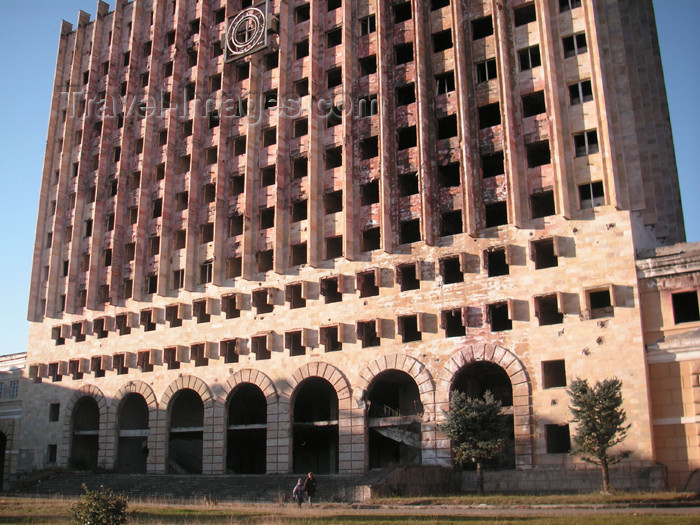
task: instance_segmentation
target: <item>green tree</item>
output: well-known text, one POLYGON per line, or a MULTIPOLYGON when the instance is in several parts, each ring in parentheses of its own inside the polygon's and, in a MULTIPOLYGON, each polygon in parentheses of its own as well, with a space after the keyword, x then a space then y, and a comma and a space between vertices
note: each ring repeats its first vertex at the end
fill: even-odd
POLYGON ((111 489, 100 486, 100 488, 93 491, 88 490, 87 486, 83 483, 82 488, 84 492, 79 501, 71 507, 74 518, 74 524, 79 525, 123 525, 127 523, 127 498, 122 494, 116 494, 111 489))
POLYGON ((454 392, 451 399, 449 412, 444 412, 447 421, 437 428, 451 438, 455 462, 460 465, 471 463, 476 466, 477 478, 477 488, 480 495, 484 493, 483 463, 496 457, 504 450, 509 432, 507 420, 501 413, 502 404, 499 400, 495 400, 491 392, 486 391, 482 399, 469 397, 461 392, 454 392))
POLYGON ((592 388, 585 379, 576 378, 567 389, 571 402, 569 407, 574 417, 573 422, 578 423, 574 440, 575 447, 572 453, 579 456, 585 461, 600 466, 602 470, 603 493, 610 493, 609 467, 621 461, 630 455, 630 451, 623 450, 613 454, 609 452, 611 448, 619 444, 625 439, 630 425, 625 425, 627 418, 622 406, 621 381, 615 378, 598 381, 592 388))

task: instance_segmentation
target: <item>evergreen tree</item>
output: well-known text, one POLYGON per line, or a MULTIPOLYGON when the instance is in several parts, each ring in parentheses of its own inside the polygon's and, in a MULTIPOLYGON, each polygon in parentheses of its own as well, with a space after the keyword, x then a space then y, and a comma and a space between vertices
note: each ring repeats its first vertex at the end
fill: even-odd
POLYGON ((471 463, 475 464, 477 475, 477 487, 479 494, 483 494, 484 490, 483 472, 482 467, 483 463, 496 457, 504 450, 509 430, 506 419, 501 413, 501 401, 495 400, 491 392, 486 391, 483 399, 471 398, 461 392, 454 392, 451 399, 449 412, 445 412, 446 422, 438 426, 439 430, 451 438, 455 462, 460 465, 471 463))
POLYGON ((626 419, 626 414, 622 407, 621 381, 616 378, 596 382, 594 386, 590 387, 587 380, 576 378, 567 389, 571 402, 570 409, 574 417, 573 422, 578 423, 574 440, 575 447, 572 453, 578 455, 585 461, 600 466, 602 470, 603 493, 610 493, 609 467, 621 461, 630 455, 630 451, 625 450, 612 454, 608 451, 613 447, 621 443, 625 438, 630 425, 625 425, 626 419))

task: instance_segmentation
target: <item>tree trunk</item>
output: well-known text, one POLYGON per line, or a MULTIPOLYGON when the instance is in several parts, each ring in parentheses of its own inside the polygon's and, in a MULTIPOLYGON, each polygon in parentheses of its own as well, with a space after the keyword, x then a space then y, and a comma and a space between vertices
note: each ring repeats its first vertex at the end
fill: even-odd
POLYGON ((607 494, 611 493, 610 492, 609 465, 606 459, 601 461, 603 489, 603 493, 607 494))
POLYGON ((477 482, 477 490, 479 495, 483 495, 484 493, 484 482, 482 466, 480 462, 476 462, 477 482))

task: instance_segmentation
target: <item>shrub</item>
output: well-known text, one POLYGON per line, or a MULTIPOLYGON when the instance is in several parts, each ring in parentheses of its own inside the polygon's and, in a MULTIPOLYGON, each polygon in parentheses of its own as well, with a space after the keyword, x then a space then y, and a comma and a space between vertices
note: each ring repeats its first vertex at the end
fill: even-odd
POLYGON ((79 502, 74 505, 70 509, 74 517, 74 523, 77 525, 123 525, 127 523, 127 498, 123 493, 115 494, 111 489, 100 486, 100 488, 93 491, 88 490, 87 486, 83 483, 82 488, 84 492, 79 502))

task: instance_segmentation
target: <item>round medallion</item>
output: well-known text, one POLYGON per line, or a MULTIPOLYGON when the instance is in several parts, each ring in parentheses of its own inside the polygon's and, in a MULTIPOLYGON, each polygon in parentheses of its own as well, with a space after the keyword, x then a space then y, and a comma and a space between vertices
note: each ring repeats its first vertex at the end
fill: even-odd
POLYGON ((266 27, 265 16, 261 10, 255 7, 245 8, 232 19, 227 32, 227 44, 229 52, 233 55, 241 55, 249 52, 261 43, 264 37, 266 27))

